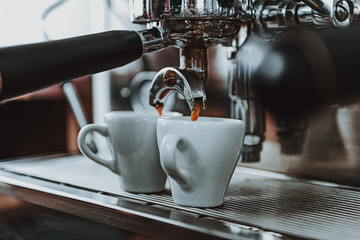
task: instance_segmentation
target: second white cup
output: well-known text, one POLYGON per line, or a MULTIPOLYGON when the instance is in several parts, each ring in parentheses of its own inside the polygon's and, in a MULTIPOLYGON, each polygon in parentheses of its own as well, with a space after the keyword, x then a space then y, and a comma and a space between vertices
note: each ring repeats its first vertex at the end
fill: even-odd
POLYGON ((151 113, 141 113, 130 111, 118 111, 105 114, 105 121, 103 125, 97 124, 90 124, 81 129, 78 136, 78 146, 83 155, 113 171, 114 173, 119 174, 121 186, 128 192, 141 193, 145 193, 158 192, 164 190, 166 179, 166 175, 162 169, 160 163, 159 155, 156 136, 156 126, 158 115, 151 113), (86 136, 92 132, 96 132, 102 135, 108 139, 112 154, 111 159, 104 159, 98 156, 91 151, 86 144, 86 136))
POLYGON ((174 201, 181 205, 196 207, 214 207, 223 204, 225 193, 229 184, 242 150, 244 135, 244 125, 242 121, 233 119, 200 117, 197 121, 191 121, 189 117, 173 118, 165 118, 159 118, 157 125, 157 137, 162 167, 168 176, 174 201))

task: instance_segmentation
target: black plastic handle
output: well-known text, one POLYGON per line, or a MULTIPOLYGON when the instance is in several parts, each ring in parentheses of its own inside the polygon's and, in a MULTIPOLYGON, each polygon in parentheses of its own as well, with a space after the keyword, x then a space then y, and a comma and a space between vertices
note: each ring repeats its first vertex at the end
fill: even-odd
POLYGON ((100 72, 125 65, 141 57, 143 49, 141 38, 135 31, 110 31, 107 32, 72 38, 41 43, 10 47, 0 49, 0 69, 2 85, 2 91, 0 91, 0 100, 11 98, 26 93, 30 92, 58 83, 75 78, 100 72))
POLYGON ((264 105, 271 111, 278 114, 287 115, 293 115, 307 113, 318 109, 318 108, 335 104, 352 104, 360 101, 360 28, 352 28, 354 29, 324 31, 316 33, 312 32, 301 32, 284 35, 272 48, 263 60, 260 66, 255 72, 253 76, 255 92, 264 105))

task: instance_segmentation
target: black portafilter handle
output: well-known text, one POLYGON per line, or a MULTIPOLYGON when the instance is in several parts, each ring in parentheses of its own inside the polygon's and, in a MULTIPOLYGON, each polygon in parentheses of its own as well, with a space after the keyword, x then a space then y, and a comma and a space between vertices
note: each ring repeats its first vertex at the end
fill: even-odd
POLYGON ((134 31, 121 31, 119 30, 66 39, 26 45, 10 47, 0 49, 0 101, 11 98, 68 80, 83 76, 100 72, 125 65, 141 57, 143 52, 143 46, 142 41, 138 33, 134 31))
POLYGON ((265 56, 259 67, 253 72, 254 89, 258 98, 267 109, 276 114, 283 115, 294 115, 310 113, 322 107, 337 104, 343 105, 356 103, 360 101, 360 28, 351 28, 353 29, 315 32, 300 32, 283 35, 271 48, 271 49, 265 56))

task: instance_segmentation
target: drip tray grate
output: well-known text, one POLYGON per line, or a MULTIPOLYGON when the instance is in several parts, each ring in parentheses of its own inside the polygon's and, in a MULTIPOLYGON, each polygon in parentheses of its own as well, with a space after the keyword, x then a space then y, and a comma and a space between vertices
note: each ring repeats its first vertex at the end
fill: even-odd
POLYGON ((263 171, 246 168, 237 168, 232 179, 226 196, 224 205, 216 208, 190 208, 180 206, 174 203, 168 190, 158 194, 133 194, 122 191, 117 176, 105 168, 96 164, 81 156, 63 157, 19 160, 0 163, 0 168, 6 171, 70 185, 108 194, 120 196, 186 211, 218 219, 260 228, 266 230, 302 238, 319 239, 358 239, 360 235, 360 191, 355 188, 348 188, 326 183, 306 181, 290 178, 281 174, 269 173, 263 171))

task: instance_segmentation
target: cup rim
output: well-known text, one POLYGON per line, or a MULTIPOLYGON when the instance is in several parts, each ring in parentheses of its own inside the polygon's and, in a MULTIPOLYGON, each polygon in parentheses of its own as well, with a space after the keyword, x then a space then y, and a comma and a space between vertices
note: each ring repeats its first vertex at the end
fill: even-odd
MULTIPOLYGON (((157 117, 161 117, 157 112, 147 111, 142 111, 124 110, 120 110, 116 111, 112 111, 105 113, 105 117, 120 116, 128 117, 135 116, 142 116, 157 117)), ((165 117, 173 117, 182 116, 182 114, 177 112, 166 111, 164 114, 165 117)))
POLYGON ((229 118, 221 117, 209 117, 201 116, 195 121, 191 121, 191 117, 189 116, 180 116, 176 117, 172 116, 160 116, 158 120, 159 121, 169 121, 173 122, 190 123, 198 124, 205 123, 219 124, 226 123, 233 123, 238 124, 245 125, 243 120, 229 118))

